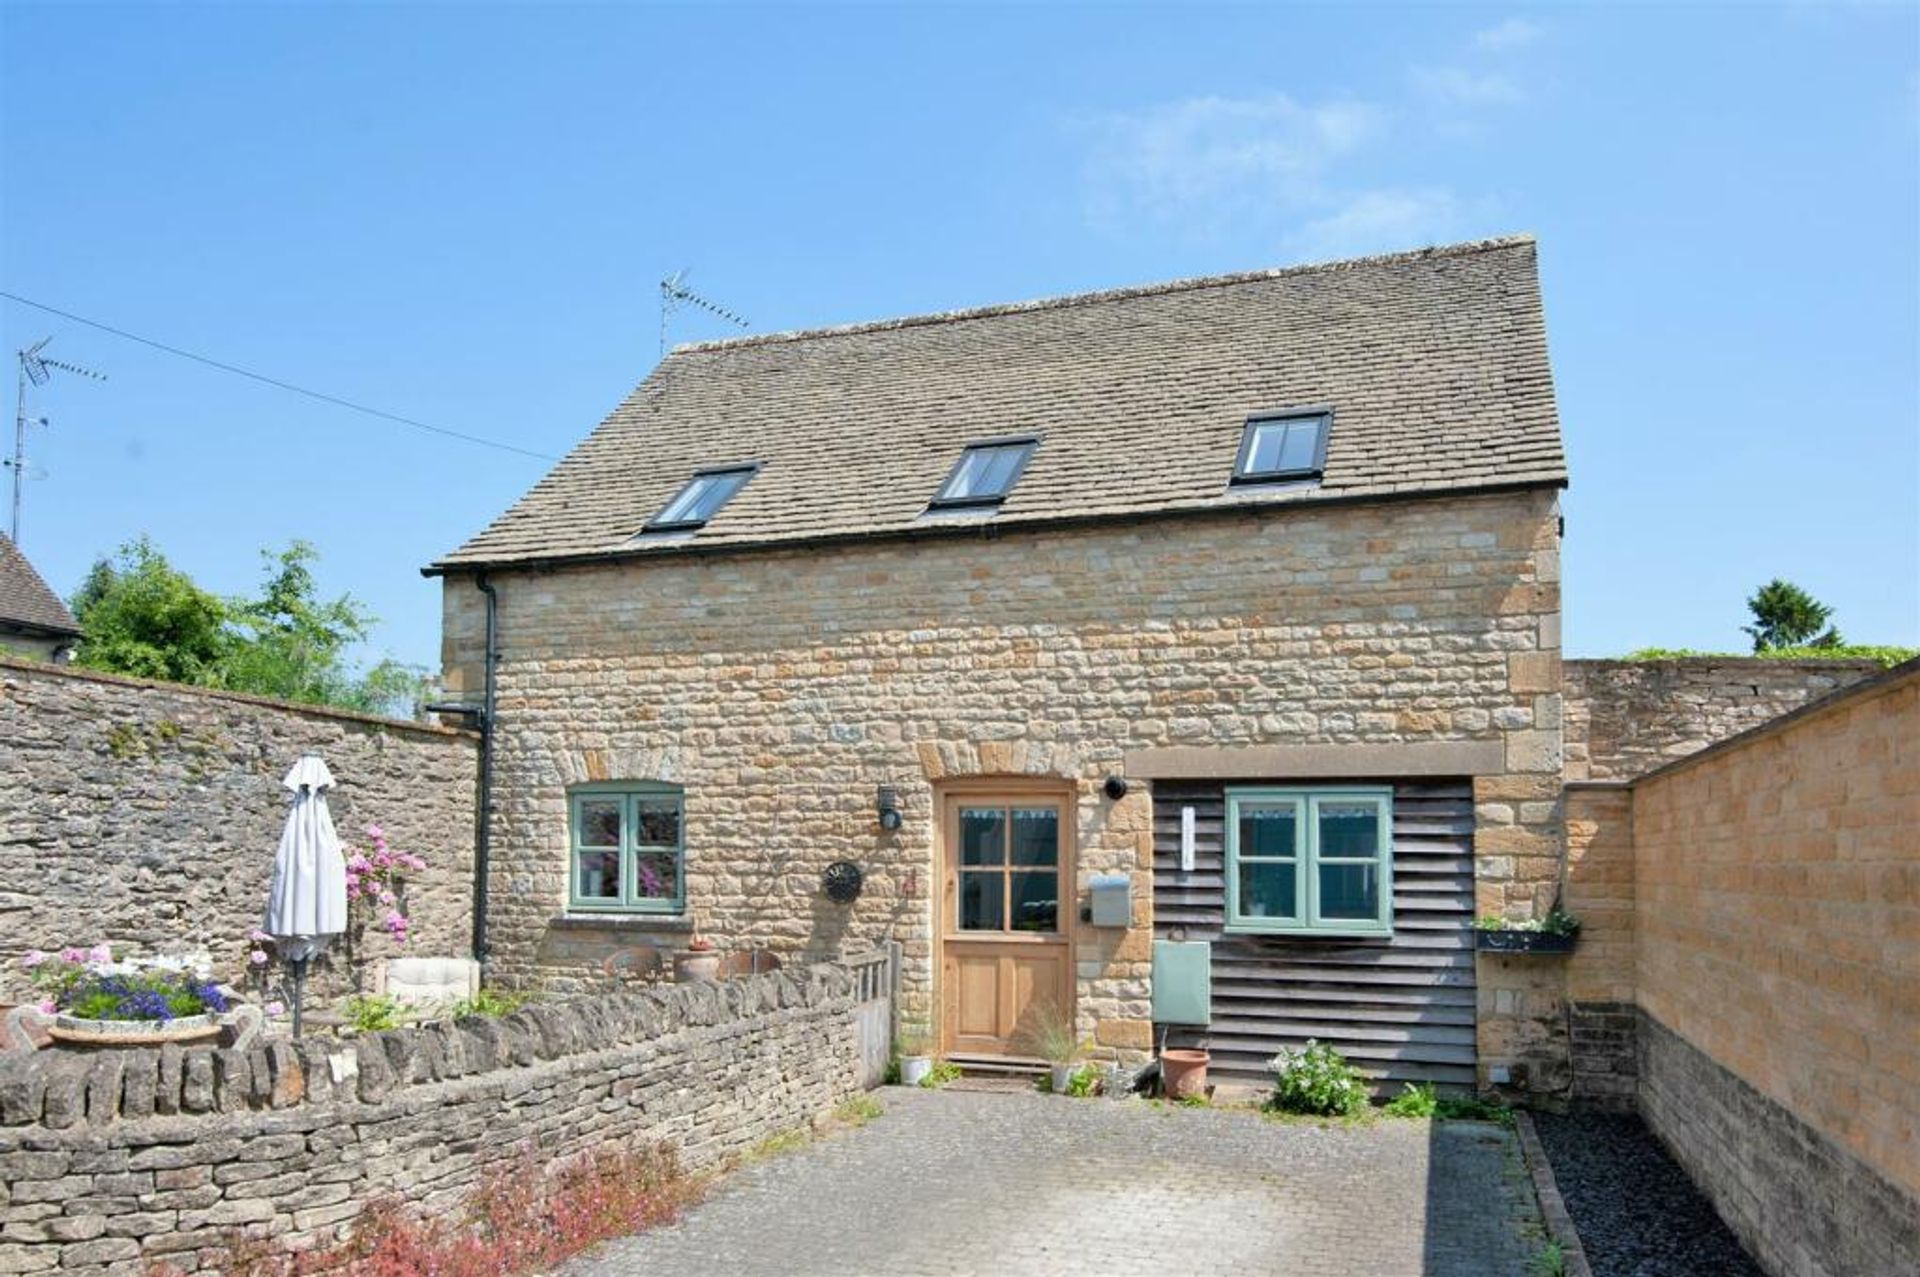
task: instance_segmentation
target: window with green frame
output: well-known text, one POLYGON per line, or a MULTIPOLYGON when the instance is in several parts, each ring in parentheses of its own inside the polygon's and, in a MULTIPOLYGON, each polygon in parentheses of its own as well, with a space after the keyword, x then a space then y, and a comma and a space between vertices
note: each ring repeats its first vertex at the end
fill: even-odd
POLYGON ((1246 787, 1227 790, 1227 929, 1231 931, 1288 934, 1392 935, 1391 790, 1377 787, 1246 787))
POLYGON ((585 785, 569 791, 569 906, 577 909, 623 912, 679 913, 684 905, 683 795, 677 787, 654 783, 629 782, 585 785))

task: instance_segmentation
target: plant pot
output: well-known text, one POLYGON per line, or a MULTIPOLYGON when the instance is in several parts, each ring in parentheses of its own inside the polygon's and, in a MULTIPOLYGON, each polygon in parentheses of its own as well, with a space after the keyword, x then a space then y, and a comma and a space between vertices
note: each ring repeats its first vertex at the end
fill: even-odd
POLYGON ((1075 1063, 1052 1063, 1050 1068, 1051 1091, 1056 1094, 1066 1094, 1072 1081, 1080 1066, 1075 1063))
POLYGON ((675 954, 675 968, 676 980, 681 983, 710 982, 717 980, 722 955, 715 951, 680 951, 675 954))
POLYGON ((1171 1099, 1204 1098, 1206 1094, 1206 1072, 1210 1057, 1209 1051, 1197 1049, 1165 1049, 1160 1054, 1163 1095, 1171 1099))
POLYGON ((1573 952, 1579 933, 1553 933, 1534 931, 1476 929, 1474 933, 1476 951, 1513 955, 1565 955, 1573 952))
POLYGON ((209 1039, 219 1034, 221 1026, 216 1016, 209 1014, 177 1017, 164 1021, 120 1021, 88 1019, 60 1013, 47 1033, 55 1041, 82 1045, 136 1048, 209 1039))
POLYGON ((900 1064, 901 1083, 905 1085, 918 1086, 930 1074, 933 1063, 932 1057, 911 1055, 901 1057, 900 1064))

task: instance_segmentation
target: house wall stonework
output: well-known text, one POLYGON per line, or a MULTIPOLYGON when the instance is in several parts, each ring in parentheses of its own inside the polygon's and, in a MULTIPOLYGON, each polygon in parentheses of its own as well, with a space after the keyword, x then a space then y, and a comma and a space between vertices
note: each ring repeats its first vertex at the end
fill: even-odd
MULTIPOLYGON (((109 941, 138 953, 207 953, 222 979, 238 980, 245 969, 246 933, 259 923, 288 805, 282 779, 304 750, 318 750, 339 782, 330 795, 334 823, 347 843, 364 846, 363 826, 382 823, 393 846, 424 856, 429 869, 411 876, 406 895, 415 953, 462 957, 469 952, 477 736, 468 733, 174 685, 152 683, 0 657, 0 1002, 21 998, 27 990, 18 960, 26 951, 109 941)), ((352 981, 335 953, 316 966, 316 994, 341 991, 352 981)), ((371 928, 359 955, 373 960, 402 951, 371 928)))
MULTIPOLYGON (((909 1018, 931 1011, 936 788, 947 777, 985 775, 1059 777, 1077 795, 1076 885, 1105 870, 1132 874, 1136 916, 1125 930, 1073 925, 1081 1029, 1116 1054, 1149 1048, 1151 802, 1146 783, 1115 803, 1100 788, 1130 749, 1455 741, 1500 742, 1505 770, 1476 779, 1479 909, 1522 917, 1547 909, 1558 886, 1561 750, 1557 504, 1552 490, 1509 494, 1273 510, 1100 526, 675 557, 547 570, 500 571, 495 857, 490 889, 494 976, 514 984, 578 987, 598 957, 636 937, 676 940, 694 923, 728 947, 751 944, 818 956, 895 939, 905 947, 904 992, 909 1018), (567 785, 598 778, 665 780, 685 787, 689 920, 604 922, 566 918, 567 785), (867 871, 866 893, 852 907, 829 903, 818 888, 822 868, 844 858, 867 871), (878 785, 900 788, 906 823, 884 834, 873 815, 878 785)), ((484 602, 469 576, 450 575, 445 589, 445 668, 455 691, 480 689, 484 602)), ((1546 1029, 1521 1027, 1522 1003, 1508 998, 1482 1018, 1483 1063, 1548 1051, 1546 1029)), ((1513 983, 1497 970, 1482 975, 1495 992, 1513 983)))

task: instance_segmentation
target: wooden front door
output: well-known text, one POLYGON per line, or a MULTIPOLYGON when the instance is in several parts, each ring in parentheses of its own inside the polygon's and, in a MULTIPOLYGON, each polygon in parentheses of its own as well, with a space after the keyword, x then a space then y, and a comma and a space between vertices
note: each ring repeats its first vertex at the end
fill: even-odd
POLYGON ((1072 1016, 1073 978, 1069 938, 1073 900, 1071 862, 1071 800, 1059 790, 967 788, 945 794, 942 813, 943 887, 941 902, 941 1051, 962 1056, 1030 1056, 1022 1041, 1038 1011, 1047 1006, 1072 1016))

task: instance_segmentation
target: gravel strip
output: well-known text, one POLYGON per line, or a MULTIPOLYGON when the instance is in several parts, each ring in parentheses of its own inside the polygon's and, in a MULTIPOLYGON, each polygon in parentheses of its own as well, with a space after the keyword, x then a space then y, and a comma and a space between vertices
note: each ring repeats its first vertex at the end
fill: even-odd
POLYGON ((1636 1115, 1585 1113, 1568 1115, 1534 1114, 1534 1124, 1552 1167, 1554 1179, 1573 1219, 1595 1277, 1765 1277, 1711 1206, 1636 1115))

